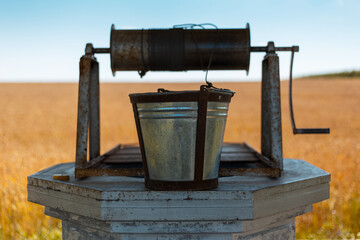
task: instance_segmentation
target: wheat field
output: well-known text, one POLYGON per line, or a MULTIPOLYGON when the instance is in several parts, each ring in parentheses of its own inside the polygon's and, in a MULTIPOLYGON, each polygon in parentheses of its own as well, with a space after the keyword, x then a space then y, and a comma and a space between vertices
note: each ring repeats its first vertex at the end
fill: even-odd
MULTIPOLYGON (((26 177, 38 171, 58 163, 74 161, 75 149, 77 103, 77 84, 8 84, 2 83, 0 89, 0 239, 61 239, 61 224, 58 220, 45 216, 42 206, 27 202, 26 177)), ((294 83, 294 110, 297 127, 331 127, 331 135, 292 135, 289 117, 288 104, 287 80, 281 83, 282 101, 283 142, 284 156, 288 158, 303 159, 332 174, 330 199, 314 205, 314 211, 297 218, 297 239, 351 239, 360 238, 360 79, 297 79, 294 83)), ((105 152, 119 143, 136 143, 137 139, 133 116, 128 93, 154 91, 159 87, 171 90, 193 90, 199 88, 200 83, 184 84, 113 84, 107 83, 101 85, 101 151, 105 152)), ((260 146, 260 82, 252 83, 215 83, 216 87, 228 88, 236 92, 231 104, 225 135, 225 142, 246 142, 258 150, 260 146)))

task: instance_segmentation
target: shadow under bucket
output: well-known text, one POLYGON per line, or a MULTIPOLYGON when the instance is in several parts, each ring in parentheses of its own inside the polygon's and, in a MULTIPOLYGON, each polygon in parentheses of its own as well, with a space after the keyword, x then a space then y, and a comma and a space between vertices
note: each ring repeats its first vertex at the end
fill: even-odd
POLYGON ((234 93, 231 91, 201 86, 200 91, 168 91, 160 89, 155 93, 137 93, 129 95, 132 102, 145 174, 145 186, 150 189, 157 190, 194 190, 209 189, 217 187, 221 151, 229 103, 234 93))

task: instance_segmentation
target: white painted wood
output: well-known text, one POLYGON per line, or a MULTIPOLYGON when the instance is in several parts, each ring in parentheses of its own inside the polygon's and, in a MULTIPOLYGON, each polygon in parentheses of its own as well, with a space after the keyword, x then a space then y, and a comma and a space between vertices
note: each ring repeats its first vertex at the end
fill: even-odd
POLYGON ((169 234, 174 233, 218 233, 241 232, 245 232, 249 233, 256 232, 268 229, 270 227, 277 227, 286 224, 291 219, 311 211, 312 207, 311 206, 304 206, 300 208, 274 215, 253 220, 244 220, 226 221, 222 220, 214 221, 137 221, 103 221, 74 214, 55 209, 46 208, 45 213, 50 216, 61 219, 65 219, 69 221, 77 222, 82 225, 89 227, 96 228, 100 230, 104 230, 115 233, 136 233, 140 232, 145 233, 157 233, 161 234, 165 233, 169 234))
POLYGON ((74 179, 74 163, 60 164, 44 170, 28 177, 28 200, 32 202, 46 206, 46 214, 63 220, 64 239, 209 239, 279 239, 294 238, 295 228, 293 224, 295 217, 311 211, 312 204, 329 198, 330 175, 322 170, 302 160, 284 159, 284 175, 279 179, 264 177, 227 177, 219 179, 219 187, 215 189, 206 191, 152 191, 145 188, 143 179, 127 177, 90 177, 83 180, 74 179), (53 174, 70 174, 70 181, 59 181, 51 179, 53 174))

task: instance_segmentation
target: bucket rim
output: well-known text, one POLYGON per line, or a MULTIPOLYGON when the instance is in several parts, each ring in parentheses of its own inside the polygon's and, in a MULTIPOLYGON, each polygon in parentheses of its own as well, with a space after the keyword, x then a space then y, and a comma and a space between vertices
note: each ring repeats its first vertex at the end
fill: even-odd
MULTIPOLYGON (((169 91, 153 92, 137 93, 133 93, 129 94, 130 99, 131 103, 144 103, 167 102, 180 102, 199 101, 200 91, 198 90, 189 90, 185 91, 169 91)), ((208 102, 230 102, 230 101, 234 93, 227 90, 215 89, 205 89, 208 93, 208 102)))

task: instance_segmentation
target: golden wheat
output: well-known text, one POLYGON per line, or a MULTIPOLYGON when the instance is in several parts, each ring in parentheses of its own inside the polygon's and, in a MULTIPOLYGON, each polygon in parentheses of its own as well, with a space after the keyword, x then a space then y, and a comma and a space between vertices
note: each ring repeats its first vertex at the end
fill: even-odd
MULTIPOLYGON (((77 84, 0 84, 0 107, 1 111, 0 128, 0 239, 55 239, 61 236, 59 221, 45 216, 42 207, 26 201, 26 177, 31 174, 60 162, 74 162, 75 150, 77 99, 77 84)), ((360 231, 360 140, 360 79, 352 80, 341 79, 335 80, 319 79, 295 80, 294 101, 296 118, 298 127, 331 127, 331 135, 291 135, 287 98, 287 82, 282 82, 283 138, 284 157, 304 159, 332 174, 330 199, 321 203, 315 204, 314 211, 297 219, 297 238, 355 238, 360 231)), ((131 106, 128 97, 131 92, 155 91, 159 87, 174 90, 198 89, 200 84, 101 84, 101 147, 103 153, 118 143, 136 143, 137 139, 131 106)), ((234 90, 236 94, 232 101, 224 141, 235 142, 247 142, 258 150, 260 146, 260 83, 218 83, 217 86, 234 90)))

